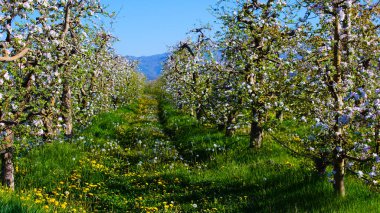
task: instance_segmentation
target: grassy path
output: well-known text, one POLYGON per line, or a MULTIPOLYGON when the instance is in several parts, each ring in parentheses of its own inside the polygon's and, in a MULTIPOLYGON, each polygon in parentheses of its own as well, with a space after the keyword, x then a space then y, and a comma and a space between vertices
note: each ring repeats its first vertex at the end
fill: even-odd
POLYGON ((145 156, 133 161, 139 165, 135 170, 141 178, 134 185, 145 185, 139 197, 139 206, 153 206, 162 211, 187 212, 295 212, 299 211, 326 212, 360 212, 365 202, 367 211, 378 211, 378 195, 372 193, 360 183, 348 178, 347 184, 351 194, 345 200, 335 199, 330 183, 324 178, 316 176, 308 162, 293 158, 279 146, 267 140, 264 148, 258 152, 247 150, 247 137, 224 138, 223 134, 212 128, 199 125, 194 118, 178 113, 171 105, 162 100, 158 101, 154 96, 145 96, 140 102, 138 114, 142 127, 135 132, 138 149, 145 156))
POLYGON ((327 178, 316 176, 310 162, 292 157, 285 150, 266 138, 263 149, 256 151, 247 149, 249 139, 244 135, 238 135, 227 139, 223 133, 209 126, 200 125, 194 118, 180 113, 169 103, 158 96, 148 93, 126 107, 97 116, 88 127, 79 133, 77 137, 70 142, 59 140, 53 143, 26 149, 18 154, 16 161, 16 191, 13 195, 0 188, 0 212, 380 212, 380 195, 370 190, 363 184, 348 176, 347 181, 348 196, 344 199, 336 199, 327 178))
MULTIPOLYGON (((108 136, 105 132, 98 135, 108 137, 116 137, 124 151, 118 154, 116 160, 122 159, 121 167, 114 172, 105 182, 107 190, 107 194, 114 193, 113 197, 122 202, 102 200, 106 207, 115 211, 148 212, 160 211, 165 212, 312 212, 361 212, 363 204, 369 212, 376 212, 379 208, 378 195, 372 193, 361 184, 351 180, 347 181, 349 196, 344 200, 335 199, 330 183, 326 179, 316 176, 308 162, 294 158, 277 145, 266 139, 264 148, 257 152, 247 149, 248 142, 246 136, 238 136, 231 138, 225 138, 223 134, 215 129, 210 127, 199 125, 194 118, 184 115, 175 110, 172 105, 153 95, 143 95, 135 106, 131 106, 129 110, 116 115, 124 119, 108 136)), ((107 122, 115 122, 116 118, 112 118, 107 122)))

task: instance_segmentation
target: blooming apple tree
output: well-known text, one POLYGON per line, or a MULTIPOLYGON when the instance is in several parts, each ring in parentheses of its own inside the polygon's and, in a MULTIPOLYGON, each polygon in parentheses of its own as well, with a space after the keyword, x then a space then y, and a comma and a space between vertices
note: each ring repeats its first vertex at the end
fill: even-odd
POLYGON ((284 9, 286 4, 280 1, 269 0, 264 2, 254 1, 247 1, 243 3, 238 3, 238 8, 231 14, 225 14, 221 16, 225 29, 221 42, 224 60, 232 67, 230 78, 234 79, 233 89, 239 91, 241 98, 240 103, 248 114, 246 117, 250 118, 250 147, 260 148, 262 144, 264 126, 268 119, 268 112, 276 107, 278 96, 278 89, 285 76, 287 65, 282 59, 281 56, 286 49, 292 38, 291 29, 284 25, 280 18, 284 13, 284 9))
MULTIPOLYGON (((108 13, 103 10, 99 1, 87 0, 64 0, 60 1, 38 0, 10 1, 0 1, 0 137, 1 145, 0 150, 2 161, 2 181, 4 185, 14 189, 14 172, 12 159, 14 148, 19 146, 23 139, 31 136, 40 137, 45 140, 54 138, 63 130, 66 136, 71 136, 73 132, 73 126, 82 123, 87 120, 89 115, 114 107, 114 103, 110 101, 115 95, 119 97, 132 97, 118 92, 119 86, 130 80, 141 82, 143 78, 134 71, 135 65, 120 57, 116 56, 110 46, 112 42, 111 36, 107 35, 98 23, 100 17, 109 17, 108 13), (115 60, 110 62, 104 60, 115 60)), ((130 83, 131 87, 121 92, 138 91, 136 83, 130 83)))
POLYGON ((198 120, 205 120, 207 115, 207 109, 209 106, 208 99, 210 98, 212 70, 211 68, 215 59, 215 50, 214 45, 210 38, 207 38, 204 32, 205 28, 199 28, 192 31, 198 34, 197 35, 196 41, 192 41, 190 38, 186 41, 181 43, 174 49, 165 66, 165 71, 164 75, 166 79, 167 85, 166 89, 171 94, 176 101, 179 107, 190 112, 193 116, 194 114, 198 120))
POLYGON ((298 54, 300 59, 297 63, 295 76, 288 81, 293 87, 293 95, 298 101, 291 106, 294 110, 294 116, 302 119, 305 125, 311 124, 310 128, 311 134, 294 142, 311 156, 323 156, 324 160, 323 168, 329 164, 333 166, 332 181, 335 191, 341 196, 345 196, 344 177, 347 170, 357 173, 359 177, 370 179, 376 177, 378 173, 378 165, 379 129, 379 68, 380 64, 379 57, 379 2, 363 1, 342 0, 344 1, 303 1, 301 6, 307 10, 307 15, 301 19, 302 30, 305 36, 299 38, 298 54), (318 17, 318 24, 308 20, 313 17, 318 17), (304 105, 308 105, 306 113, 304 105))

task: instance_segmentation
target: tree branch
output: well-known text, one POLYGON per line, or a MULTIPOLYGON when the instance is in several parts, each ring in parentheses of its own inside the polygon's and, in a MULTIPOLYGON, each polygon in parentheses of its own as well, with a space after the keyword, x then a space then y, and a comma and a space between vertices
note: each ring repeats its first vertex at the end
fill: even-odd
POLYGON ((362 159, 355 157, 350 156, 346 154, 343 154, 343 157, 348 158, 346 159, 352 160, 358 162, 363 162, 361 163, 367 162, 373 160, 372 158, 368 158, 362 159))
POLYGON ((4 56, 6 57, 0 57, 0 62, 7 62, 14 61, 23 57, 30 49, 28 48, 24 48, 24 49, 14 56, 10 57, 4 56))
POLYGON ((70 24, 70 14, 71 10, 70 8, 71 4, 69 3, 68 2, 65 8, 65 17, 63 29, 61 36, 61 41, 65 41, 64 40, 69 30, 70 24))

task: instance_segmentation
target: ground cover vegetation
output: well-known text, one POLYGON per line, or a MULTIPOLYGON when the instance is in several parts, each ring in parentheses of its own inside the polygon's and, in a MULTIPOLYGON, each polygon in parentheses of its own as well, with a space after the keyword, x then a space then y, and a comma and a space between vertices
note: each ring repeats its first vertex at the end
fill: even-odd
POLYGON ((144 77, 136 71, 136 63, 117 55, 111 47, 116 38, 106 32, 104 23, 113 16, 96 0, 27 0, 23 1, 0 1, 0 47, 2 51, 0 73, 0 127, 2 178, 0 193, 0 212, 298 212, 379 212, 379 198, 380 90, 379 86, 380 56, 379 34, 380 28, 380 2, 345 0, 336 1, 314 0, 290 1, 274 0, 220 1, 213 9, 223 27, 215 36, 210 36, 209 27, 196 28, 190 32, 192 36, 173 47, 165 66, 162 78, 152 83, 146 83, 144 77))
MULTIPOLYGON (((367 211, 377 211, 379 194, 352 175, 347 178, 347 186, 349 193, 345 199, 336 199, 327 177, 319 175, 313 166, 313 161, 296 158, 269 137, 264 138, 265 145, 259 150, 246 149, 249 143, 249 136, 245 133, 236 132, 233 137, 226 137, 224 132, 210 125, 202 125, 196 118, 177 110, 167 98, 167 94, 159 93, 149 93, 141 95, 139 99, 126 107, 122 107, 114 111, 100 114, 93 119, 91 125, 76 135, 70 143, 60 140, 38 147, 26 152, 16 160, 16 191, 12 192, 5 188, 0 192, 3 194, 0 205, 3 212, 185 212, 285 212, 304 211, 327 212, 331 211, 346 212, 361 212, 364 206, 367 211)), ((285 122, 283 129, 301 134, 304 130, 285 122)))

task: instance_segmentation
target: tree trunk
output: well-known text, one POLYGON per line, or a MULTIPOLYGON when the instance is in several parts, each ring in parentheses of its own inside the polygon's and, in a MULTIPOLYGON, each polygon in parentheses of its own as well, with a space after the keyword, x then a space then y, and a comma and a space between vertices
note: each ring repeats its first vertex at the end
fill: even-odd
POLYGON ((6 133, 7 135, 5 136, 4 141, 6 145, 6 149, 1 151, 1 157, 2 165, 1 172, 2 182, 3 186, 5 186, 13 190, 14 190, 14 175, 13 156, 13 147, 14 135, 12 130, 7 128, 6 133))
POLYGON ((258 121, 260 121, 260 115, 254 107, 252 110, 252 117, 250 135, 250 148, 261 148, 262 144, 263 136, 264 134, 263 129, 258 121), (257 121, 254 119, 257 118, 257 121))
POLYGON ((336 157, 334 161, 334 173, 335 171, 334 178, 334 189, 338 196, 343 197, 345 196, 344 176, 345 174, 345 161, 343 157, 336 157))
POLYGON ((278 119, 281 124, 283 121, 283 111, 282 110, 278 110, 277 112, 276 110, 276 119, 278 119))
MULTIPOLYGON (((342 111, 344 104, 343 100, 342 87, 342 79, 345 75, 345 69, 342 69, 341 65, 342 59, 342 50, 341 52, 342 42, 340 37, 341 33, 341 26, 339 14, 337 12, 333 15, 335 16, 334 25, 334 40, 333 52, 334 56, 333 60, 336 74, 335 72, 333 79, 335 84, 335 88, 330 85, 330 92, 333 96, 335 100, 335 110, 336 110, 334 131, 337 138, 335 143, 336 147, 333 153, 333 157, 334 175, 334 189, 338 196, 343 197, 345 196, 344 176, 345 174, 345 160, 337 150, 337 147, 342 147, 343 145, 341 138, 339 136, 343 136, 343 129, 339 123, 339 116, 344 113, 342 111)), ((334 2, 333 5, 335 12, 339 8, 339 4, 334 2)))
POLYGON ((72 137, 73 133, 73 120, 72 113, 73 115, 72 108, 72 100, 71 87, 70 87, 68 79, 65 79, 64 81, 62 99, 63 111, 63 115, 65 126, 65 136, 68 137, 72 137))
POLYGON ((219 123, 221 124, 217 124, 218 131, 225 131, 226 129, 226 124, 224 123, 219 123))
MULTIPOLYGON (((344 54, 345 58, 344 59, 346 62, 350 67, 347 71, 349 72, 346 74, 351 74, 352 72, 352 65, 351 67, 352 59, 353 51, 354 51, 351 47, 352 28, 351 15, 351 7, 349 4, 345 4, 345 8, 344 10, 345 14, 345 18, 343 22, 343 33, 347 36, 344 38, 343 45, 344 54)), ((346 78, 344 74, 343 76, 343 80, 346 80, 346 78)))
POLYGON ((234 135, 235 129, 231 127, 234 123, 235 125, 236 120, 234 114, 235 113, 231 113, 228 115, 227 122, 225 136, 230 137, 232 137, 234 135))
POLYGON ((261 148, 262 144, 262 142, 264 134, 262 127, 260 126, 258 122, 254 121, 251 122, 250 140, 250 148, 257 148, 257 149, 261 148))
POLYGON ((229 126, 228 126, 224 129, 226 129, 225 134, 226 137, 232 137, 234 135, 235 131, 234 129, 229 126))
POLYGON ((379 154, 380 148, 380 121, 378 121, 377 125, 375 127, 375 134, 376 150, 376 154, 379 154))
POLYGON ((56 130, 54 127, 53 120, 54 114, 53 109, 55 105, 56 99, 54 95, 53 94, 49 101, 49 104, 46 105, 44 110, 43 111, 44 116, 43 121, 44 127, 45 129, 44 138, 47 142, 51 142, 52 139, 57 135, 56 130))
POLYGON ((50 113, 46 115, 45 116, 43 120, 45 130, 44 137, 45 141, 49 142, 53 139, 55 135, 53 125, 53 118, 51 114, 50 113))
POLYGON ((196 117, 198 121, 201 121, 202 115, 202 106, 200 105, 199 104, 196 108, 195 113, 196 111, 196 117))

